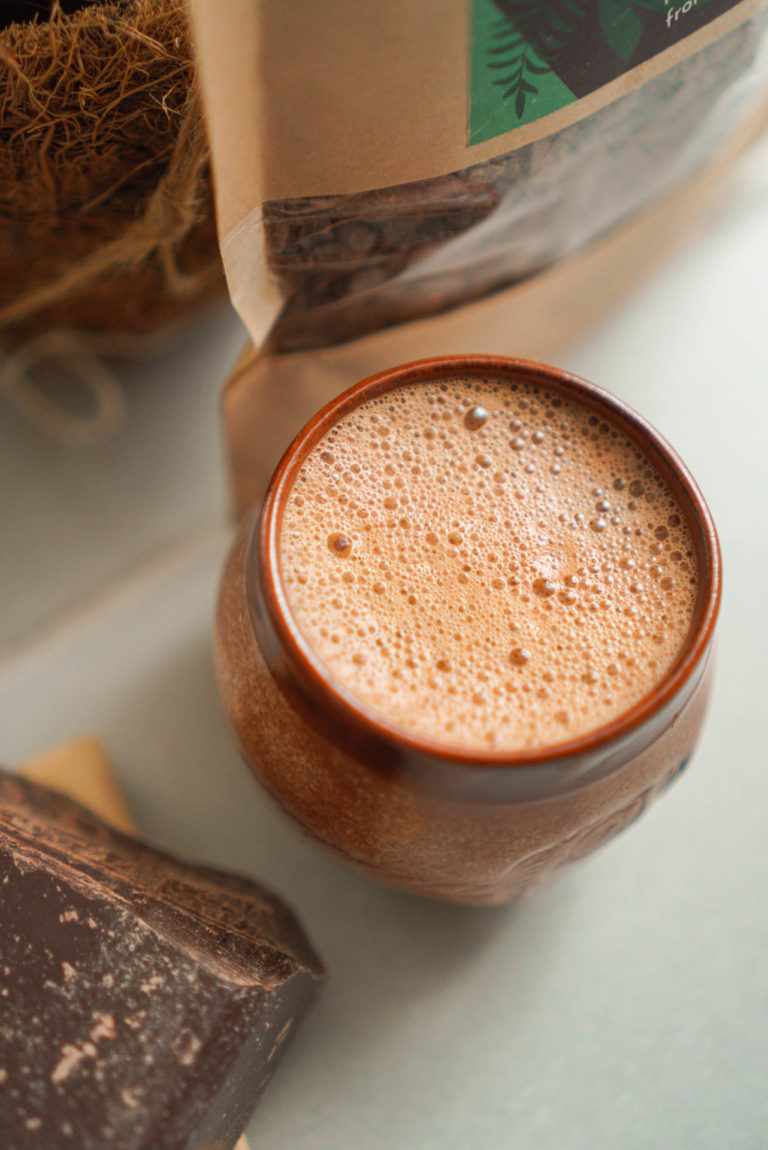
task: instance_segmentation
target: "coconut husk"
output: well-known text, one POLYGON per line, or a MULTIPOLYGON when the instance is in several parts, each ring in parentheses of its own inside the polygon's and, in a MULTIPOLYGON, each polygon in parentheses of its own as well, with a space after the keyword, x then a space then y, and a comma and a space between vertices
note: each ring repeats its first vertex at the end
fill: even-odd
POLYGON ((49 15, 0 29, 0 343, 7 347, 48 328, 144 335, 169 325, 224 290, 213 213, 206 140, 196 85, 190 32, 183 0, 94 0, 69 13, 54 2, 49 15))

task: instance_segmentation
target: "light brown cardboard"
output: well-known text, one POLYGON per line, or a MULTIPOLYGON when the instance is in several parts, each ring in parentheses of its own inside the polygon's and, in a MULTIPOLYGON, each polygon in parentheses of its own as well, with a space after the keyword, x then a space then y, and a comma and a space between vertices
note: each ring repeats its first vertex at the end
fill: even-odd
POLYGON ((81 803, 111 826, 127 834, 135 833, 136 827, 121 790, 111 770, 103 743, 93 735, 81 735, 59 747, 40 753, 24 764, 20 771, 29 779, 59 792, 81 803))

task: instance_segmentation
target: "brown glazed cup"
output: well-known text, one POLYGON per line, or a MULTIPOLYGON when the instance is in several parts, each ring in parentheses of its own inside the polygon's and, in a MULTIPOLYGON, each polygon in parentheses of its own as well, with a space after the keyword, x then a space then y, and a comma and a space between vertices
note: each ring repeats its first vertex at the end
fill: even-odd
POLYGON ((587 855, 634 821, 686 766, 702 725, 711 680, 711 650, 721 591, 720 554, 712 518, 688 470, 658 433, 636 413, 602 389, 560 370, 531 362, 497 357, 467 356, 427 360, 386 371, 357 385, 328 404, 295 439, 273 475, 261 511, 243 524, 229 557, 221 585, 215 639, 217 677, 224 706, 243 755, 265 787, 300 826, 344 860, 385 883, 439 899, 470 904, 495 904, 518 897, 566 864, 587 855), (475 374, 528 381, 567 395, 607 417, 639 445, 670 486, 687 519, 696 549, 700 584, 691 631, 677 662, 649 694, 611 723, 572 741, 526 751, 474 753, 434 745, 385 726, 336 690, 310 652, 290 614, 281 580, 279 549, 281 518, 293 479, 310 449, 342 414, 369 397, 405 383, 475 374))

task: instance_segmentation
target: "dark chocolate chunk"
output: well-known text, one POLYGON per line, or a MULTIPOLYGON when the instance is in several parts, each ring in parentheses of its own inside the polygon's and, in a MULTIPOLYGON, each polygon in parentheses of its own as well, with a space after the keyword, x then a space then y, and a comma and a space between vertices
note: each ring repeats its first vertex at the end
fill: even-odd
POLYGON ((250 880, 179 862, 107 827, 79 805, 40 786, 0 771, 0 1142, 4 1150, 231 1150, 242 1132, 288 1038, 318 992, 324 969, 289 908, 250 880))

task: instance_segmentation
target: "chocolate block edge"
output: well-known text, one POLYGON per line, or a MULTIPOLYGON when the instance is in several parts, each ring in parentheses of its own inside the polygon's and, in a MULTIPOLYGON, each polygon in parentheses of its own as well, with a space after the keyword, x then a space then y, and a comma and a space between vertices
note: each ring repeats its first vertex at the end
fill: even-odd
POLYGON ((279 898, 247 879, 198 866, 188 866, 106 826, 77 803, 36 784, 0 771, 0 907, 0 1008, 0 1124, 12 1150, 38 1149, 43 1136, 48 1150, 77 1146, 77 1150, 198 1150, 233 1147, 294 1030, 316 999, 325 970, 294 915, 279 898), (150 1072, 139 1064, 150 1054, 150 1072), (186 986, 195 987, 185 1003, 186 986))

